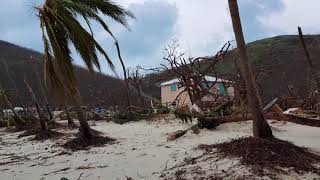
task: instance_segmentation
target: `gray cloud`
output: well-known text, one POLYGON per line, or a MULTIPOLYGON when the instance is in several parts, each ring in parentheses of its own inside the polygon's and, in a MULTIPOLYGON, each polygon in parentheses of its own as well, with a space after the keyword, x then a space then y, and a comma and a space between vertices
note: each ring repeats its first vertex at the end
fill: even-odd
MULTIPOLYGON (((139 64, 146 66, 157 66, 161 62, 162 50, 165 44, 173 37, 178 37, 183 47, 187 52, 194 56, 211 54, 221 46, 225 41, 234 39, 228 9, 227 1, 213 0, 173 0, 119 0, 118 2, 135 13, 137 20, 130 20, 131 32, 107 19, 112 30, 120 42, 122 52, 125 60, 128 66, 135 66, 139 64)), ((296 26, 301 25, 307 33, 315 33, 319 32, 319 24, 317 18, 320 11, 316 11, 320 0, 308 0, 309 4, 303 1, 281 0, 241 0, 239 3, 242 22, 247 42, 275 35, 296 32, 296 26)), ((0 39, 40 51, 42 51, 42 44, 39 23, 32 7, 36 4, 41 4, 45 0, 5 0, 0 7, 0 39)), ((110 55, 119 68, 115 48, 112 44, 112 39, 108 38, 106 33, 94 23, 93 25, 96 33, 96 37, 110 55)), ((77 54, 73 52, 75 63, 83 65, 77 54)), ((105 62, 102 61, 103 72, 110 72, 105 62)))
MULTIPOLYGON (((11 0, 4 3, 2 2, 0 9, 0 39, 14 43, 23 46, 34 49, 39 51, 42 50, 42 47, 40 29, 38 19, 35 14, 35 11, 33 7, 36 4, 31 1, 23 0, 11 0)), ((36 1, 39 3, 40 1, 36 1)))
POLYGON ((135 15, 137 19, 132 21, 132 25, 129 27, 133 30, 126 33, 120 34, 119 41, 122 44, 123 52, 127 58, 130 58, 128 61, 132 61, 131 58, 135 60, 136 61, 141 58, 146 59, 139 62, 146 61, 153 61, 156 59, 148 59, 154 56, 161 55, 161 49, 165 44, 169 40, 173 37, 174 33, 174 26, 176 22, 177 18, 177 11, 176 7, 167 3, 163 1, 151 1, 140 4, 132 4, 129 8, 135 15))
MULTIPOLYGON (((134 13, 136 18, 129 21, 130 27, 130 31, 116 24, 112 23, 110 24, 111 28, 120 44, 123 59, 127 67, 133 67, 139 65, 151 67, 158 66, 162 60, 162 50, 166 43, 171 40, 175 33, 174 29, 177 19, 177 14, 178 10, 175 6, 164 1, 147 1, 143 3, 133 3, 128 6, 128 9, 134 13)), ((121 66, 117 56, 115 47, 112 39, 108 38, 106 33, 100 28, 94 30, 98 32, 97 38, 108 51, 115 65, 118 72, 121 72, 121 66)), ((102 63, 102 71, 105 72, 111 72, 110 71, 106 63, 102 63)))
POLYGON ((242 0, 239 6, 241 16, 241 20, 243 24, 243 28, 246 39, 248 42, 267 37, 270 33, 264 28, 259 18, 260 17, 264 16, 270 13, 281 11, 282 11, 284 7, 282 3, 278 0, 242 0))
POLYGON ((310 33, 314 34, 319 33, 320 29, 320 23, 318 19, 320 15, 319 7, 320 5, 320 0, 306 0, 302 1, 284 0, 278 0, 283 4, 284 8, 280 11, 274 11, 267 14, 259 18, 260 21, 263 26, 265 31, 268 31, 272 33, 272 35, 287 34, 297 34, 297 26, 302 26, 303 30, 306 34, 310 33))

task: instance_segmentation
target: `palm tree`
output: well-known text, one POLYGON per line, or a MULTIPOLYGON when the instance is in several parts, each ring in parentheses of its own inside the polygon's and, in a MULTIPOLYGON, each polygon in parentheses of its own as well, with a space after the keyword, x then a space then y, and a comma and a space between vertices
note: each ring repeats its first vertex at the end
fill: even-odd
POLYGON ((21 125, 21 123, 25 123, 24 119, 14 110, 14 107, 10 101, 7 94, 8 93, 7 90, 2 89, 1 83, 0 85, 0 98, 8 107, 12 112, 14 115, 15 120, 19 122, 20 123, 16 123, 16 125, 21 125))
POLYGON ((251 67, 248 60, 248 57, 245 45, 245 42, 242 30, 241 22, 239 14, 237 0, 228 0, 231 17, 234 31, 240 56, 239 63, 239 67, 245 82, 246 89, 249 105, 253 114, 254 119, 253 120, 253 133, 254 137, 268 138, 273 136, 271 129, 268 123, 265 119, 262 112, 261 100, 258 93, 254 79, 251 67))
POLYGON ((40 106, 36 97, 33 91, 33 90, 30 85, 27 81, 28 80, 24 79, 24 82, 26 86, 30 96, 31 96, 32 100, 36 107, 39 118, 41 130, 40 128, 41 131, 46 131, 47 129, 47 123, 45 121, 44 116, 41 110, 40 106))
POLYGON ((73 102, 78 107, 76 109, 81 127, 80 128, 81 135, 86 138, 92 138, 93 136, 92 132, 85 118, 80 105, 80 95, 77 86, 77 81, 72 64, 73 58, 72 60, 70 49, 70 43, 74 46, 89 70, 93 72, 96 67, 100 72, 100 65, 98 59, 97 53, 102 54, 107 61, 112 70, 114 71, 114 67, 112 62, 108 55, 95 39, 93 33, 91 26, 91 21, 96 21, 102 26, 107 33, 109 33, 116 43, 117 49, 119 49, 118 43, 110 30, 108 26, 102 18, 101 15, 107 16, 119 23, 127 27, 127 18, 129 17, 134 18, 133 14, 114 3, 108 0, 46 0, 43 6, 37 8, 41 27, 44 46, 45 62, 45 78, 50 84, 51 88, 55 90, 55 94, 60 100, 71 97, 73 102), (78 17, 81 17, 86 23, 88 27, 88 32, 80 23, 78 17))
POLYGON ((65 103, 64 107, 67 119, 68 122, 68 126, 71 127, 75 127, 75 124, 72 118, 71 118, 69 110, 67 105, 65 103))

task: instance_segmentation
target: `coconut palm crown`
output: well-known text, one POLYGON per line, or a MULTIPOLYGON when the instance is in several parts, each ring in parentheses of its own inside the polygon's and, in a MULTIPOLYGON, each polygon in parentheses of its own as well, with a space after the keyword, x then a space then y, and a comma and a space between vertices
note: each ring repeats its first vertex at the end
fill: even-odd
POLYGON ((100 65, 98 59, 98 53, 102 54, 107 61, 112 70, 114 70, 113 64, 107 53, 94 38, 91 26, 91 22, 94 21, 98 22, 104 29, 115 41, 119 52, 118 44, 109 27, 102 17, 107 16, 128 28, 127 18, 134 18, 133 14, 120 6, 108 0, 46 0, 43 6, 37 8, 40 20, 40 24, 42 31, 42 36, 44 45, 45 67, 45 75, 47 82, 49 82, 54 91, 61 97, 77 97, 79 94, 77 86, 77 81, 72 64, 73 59, 72 58, 70 49, 70 45, 73 45, 87 67, 92 73, 96 67, 100 72, 100 65), (79 21, 79 18, 83 18, 88 28, 83 27, 79 21))

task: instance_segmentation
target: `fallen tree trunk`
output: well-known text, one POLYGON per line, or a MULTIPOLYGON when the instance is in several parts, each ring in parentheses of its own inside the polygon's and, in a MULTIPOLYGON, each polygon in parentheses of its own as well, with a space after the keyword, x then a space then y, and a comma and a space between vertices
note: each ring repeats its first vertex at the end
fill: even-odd
MULTIPOLYGON (((252 114, 248 113, 246 114, 242 114, 234 115, 219 117, 198 117, 198 120, 201 126, 210 129, 214 128, 220 125, 221 124, 233 122, 249 121, 253 119, 254 118, 252 114)), ((316 127, 320 127, 320 120, 315 119, 311 119, 295 115, 271 112, 269 113, 265 113, 264 115, 266 119, 271 119, 279 121, 285 121, 295 123, 297 124, 311 126, 316 127)))
POLYGON ((274 113, 270 113, 270 114, 272 118, 270 119, 274 119, 280 121, 286 121, 302 125, 312 126, 315 127, 320 127, 320 120, 316 119, 313 119, 299 116, 291 114, 274 113))
MULTIPOLYGON (((227 116, 219 117, 198 117, 198 119, 199 123, 185 130, 179 130, 168 134, 167 141, 170 141, 175 140, 186 134, 188 130, 198 128, 196 127, 202 128, 213 129, 220 125, 221 124, 235 122, 249 121, 253 119, 254 118, 252 114, 251 113, 247 113, 245 114, 240 114, 227 116)), ((315 119, 311 119, 295 115, 276 112, 270 112, 264 114, 265 118, 280 121, 285 121, 295 123, 297 124, 311 126, 316 127, 320 127, 320 120, 315 119)))

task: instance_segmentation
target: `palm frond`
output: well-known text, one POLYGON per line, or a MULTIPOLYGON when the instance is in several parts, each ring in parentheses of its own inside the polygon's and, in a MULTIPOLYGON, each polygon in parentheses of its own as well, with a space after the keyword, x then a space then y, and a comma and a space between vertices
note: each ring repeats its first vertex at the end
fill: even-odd
MULTIPOLYGON (((99 16, 100 14, 108 16, 128 28, 127 17, 135 18, 132 13, 128 11, 108 0, 47 0, 42 8, 38 8, 42 32, 42 37, 44 45, 45 57, 45 70, 46 78, 52 85, 55 90, 63 92, 68 91, 68 96, 78 94, 77 87, 77 81, 72 64, 72 59, 69 45, 73 44, 76 50, 79 54, 89 70, 93 72, 96 67, 100 72, 100 65, 97 53, 102 54, 107 61, 112 70, 114 71, 114 66, 108 55, 95 39, 93 33, 91 26, 91 20, 95 21, 102 25, 106 32, 110 34, 113 39, 117 42, 115 37, 103 19, 99 16), (77 18, 79 16, 83 17, 89 28, 90 32, 89 32, 82 26, 77 18)), ((118 45, 116 42, 118 54, 120 53, 118 45)))
POLYGON ((100 11, 104 15, 110 17, 116 21, 117 22, 125 26, 128 26, 127 19, 127 17, 134 18, 134 16, 132 12, 126 10, 122 7, 109 0, 68 0, 75 3, 79 3, 84 5, 90 7, 90 9, 97 11, 96 12, 100 11))

